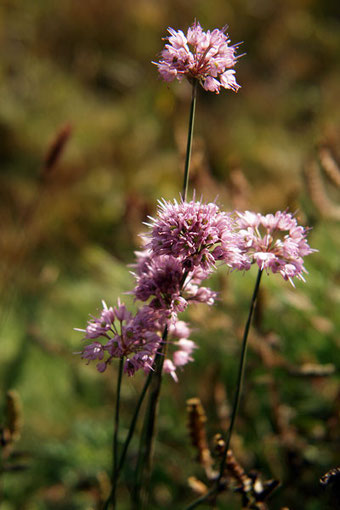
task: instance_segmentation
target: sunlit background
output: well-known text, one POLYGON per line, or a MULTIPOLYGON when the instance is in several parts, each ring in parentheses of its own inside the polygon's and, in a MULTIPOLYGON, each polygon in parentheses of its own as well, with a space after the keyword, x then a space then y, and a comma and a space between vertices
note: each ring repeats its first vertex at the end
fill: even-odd
MULTIPOLYGON (((15 408, 15 443, 2 449, 0 496, 3 510, 69 510, 98 509, 108 491, 116 365, 102 375, 75 355, 82 347, 82 336, 72 328, 85 326, 89 313, 95 314, 102 300, 114 305, 119 295, 133 307, 131 296, 123 296, 134 285, 127 264, 132 263, 146 216, 155 212, 157 199, 178 197, 181 188, 191 91, 188 83, 163 84, 152 61, 157 60, 168 26, 184 30, 197 18, 205 30, 227 25, 232 43, 243 42, 238 51, 245 54, 237 64, 238 95, 226 90, 219 95, 199 90, 192 163, 191 190, 227 210, 250 209, 266 213, 289 208, 303 224, 313 227, 308 240, 320 252, 307 258, 307 284, 297 283, 296 290, 277 276, 264 277, 257 316, 251 338, 245 388, 232 448, 245 469, 282 482, 268 504, 271 510, 285 508, 311 510, 335 509, 331 487, 321 488, 318 478, 337 465, 339 446, 339 336, 339 261, 340 17, 338 1, 305 0, 173 0, 58 0, 2 0, 0 4, 0 179, 1 263, 0 294, 1 426, 8 430, 11 406, 15 408)), ((193 475, 205 482, 203 469, 197 464, 186 426, 186 399, 199 395, 206 410, 208 439, 226 429, 235 384, 241 334, 256 273, 230 274, 221 269, 211 283, 222 298, 215 307, 194 306, 185 317, 193 324, 192 338, 200 344, 193 363, 185 368, 177 384, 165 377, 161 402, 151 508, 179 509, 195 497, 186 480, 193 475)), ((123 439, 144 376, 140 373, 123 385, 123 439)), ((134 440, 119 492, 120 510, 130 509, 128 488, 131 483, 138 442, 134 440)), ((219 508, 241 509, 240 497, 231 493, 222 496, 219 508)))

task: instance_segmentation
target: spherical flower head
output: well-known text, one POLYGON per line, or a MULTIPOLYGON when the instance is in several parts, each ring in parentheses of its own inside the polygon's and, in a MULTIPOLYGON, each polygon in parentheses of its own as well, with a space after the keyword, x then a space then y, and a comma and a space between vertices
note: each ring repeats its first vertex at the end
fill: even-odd
POLYGON ((135 275, 137 282, 136 286, 133 292, 137 299, 145 302, 151 297, 153 297, 152 306, 156 308, 162 308, 171 311, 175 308, 179 307, 178 311, 183 311, 186 306, 180 294, 184 271, 181 262, 174 257, 167 255, 162 255, 154 257, 149 254, 139 258, 139 262, 136 266, 136 271, 135 275))
POLYGON ((195 271, 199 269, 205 272, 205 278, 215 267, 215 262, 221 258, 221 250, 216 250, 221 244, 222 236, 225 230, 232 228, 232 223, 229 215, 220 211, 215 203, 204 203, 200 201, 182 202, 173 201, 173 202, 160 201, 157 218, 151 218, 151 239, 147 247, 156 255, 170 255, 178 259, 182 264, 186 271, 195 271))
POLYGON ((247 211, 244 213, 238 213, 239 234, 243 237, 246 253, 250 263, 256 263, 261 270, 270 270, 274 273, 280 273, 285 280, 289 280, 294 287, 293 277, 305 281, 303 274, 307 272, 303 264, 303 257, 317 251, 309 246, 306 239, 308 229, 298 225, 297 221, 290 213, 278 211, 274 214, 269 214, 264 216, 260 214, 247 211))
POLYGON ((131 293, 135 295, 136 299, 143 301, 149 301, 149 307, 156 309, 167 319, 172 319, 177 321, 177 314, 184 311, 187 307, 189 303, 196 302, 204 303, 211 305, 214 303, 217 293, 208 288, 200 286, 201 282, 209 276, 212 272, 196 267, 191 271, 187 271, 180 260, 172 256, 166 255, 153 255, 151 250, 146 249, 142 252, 136 252, 137 258, 137 263, 132 265, 135 271, 131 273, 136 277, 136 285, 134 289, 131 293))
POLYGON ((156 310, 148 306, 141 307, 134 316, 126 308, 118 299, 118 306, 114 308, 108 308, 105 302, 99 318, 92 317, 86 330, 79 330, 85 333, 85 340, 96 340, 85 346, 80 356, 88 362, 98 360, 97 367, 98 372, 104 372, 107 366, 116 358, 125 358, 124 370, 128 375, 132 375, 140 368, 147 372, 151 369, 154 357, 161 343, 160 331, 164 329, 167 319, 163 311, 156 310))
POLYGON ((172 82, 175 78, 182 80, 185 76, 189 81, 198 80, 205 90, 217 93, 219 93, 221 87, 227 89, 231 89, 237 92, 240 87, 237 83, 235 77, 235 71, 232 69, 235 65, 237 60, 236 51, 238 45, 230 45, 230 40, 226 31, 226 27, 221 30, 217 29, 210 31, 204 32, 200 24, 196 21, 187 31, 186 36, 181 30, 177 31, 172 28, 168 28, 169 36, 166 38, 168 42, 165 46, 161 53, 161 60, 156 64, 161 77, 167 82, 172 82))

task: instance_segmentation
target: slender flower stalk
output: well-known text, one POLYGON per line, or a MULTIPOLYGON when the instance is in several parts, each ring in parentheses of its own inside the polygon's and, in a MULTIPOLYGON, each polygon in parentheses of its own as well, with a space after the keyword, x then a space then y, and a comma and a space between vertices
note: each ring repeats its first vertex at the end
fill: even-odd
POLYGON ((149 372, 135 409, 134 414, 132 418, 127 437, 126 437, 118 464, 115 471, 115 481, 112 485, 111 492, 107 500, 104 505, 103 510, 108 510, 109 506, 112 501, 112 494, 115 490, 120 474, 124 464, 129 445, 134 433, 139 413, 148 389, 151 381, 152 372, 149 372))
MULTIPOLYGON (((148 411, 145 416, 143 431, 145 434, 145 442, 140 449, 137 464, 135 477, 134 500, 135 505, 139 505, 141 496, 141 487, 143 480, 144 468, 146 472, 145 478, 150 482, 151 466, 153 450, 154 437, 160 392, 161 388, 162 376, 165 354, 167 345, 168 329, 166 324, 163 333, 162 338, 164 342, 160 351, 156 355, 154 364, 155 370, 154 374, 150 373, 150 378, 152 379, 153 387, 150 394, 148 411)), ((193 80, 192 85, 192 95, 189 119, 188 133, 186 154, 183 183, 182 192, 182 200, 186 202, 189 182, 189 175, 193 135, 196 105, 197 89, 197 80, 193 80)), ((142 505, 146 505, 149 493, 147 482, 143 495, 142 505)), ((180 286, 182 289, 185 279, 184 274, 180 286)), ((144 434, 142 434, 141 441, 144 441, 144 434)))
POLYGON ((162 337, 163 343, 161 349, 156 355, 154 365, 154 371, 151 378, 151 386, 149 398, 148 408, 146 412, 141 440, 141 446, 139 452, 135 477, 134 500, 135 508, 146 508, 149 495, 149 485, 151 473, 151 468, 154 446, 154 441, 157 413, 158 413, 159 401, 162 379, 163 366, 167 348, 168 328, 166 325, 162 337), (140 492, 143 487, 143 494, 140 492))
POLYGON ((234 401, 231 419, 226 442, 220 467, 219 475, 217 481, 217 489, 218 489, 222 479, 225 467, 227 457, 227 453, 229 448, 234 425, 238 411, 242 389, 244 378, 246 357, 248 341, 248 336, 250 327, 254 312, 263 270, 259 268, 252 297, 248 316, 243 335, 241 356, 238 374, 237 385, 234 401))
POLYGON ((119 476, 121 470, 124 464, 129 444, 133 436, 138 417, 139 413, 141 407, 151 382, 152 372, 150 371, 148 375, 136 406, 135 410, 129 429, 123 448, 120 459, 117 472, 117 476, 119 476))
POLYGON ((250 327, 254 312, 262 275, 263 270, 259 269, 252 297, 248 316, 243 335, 242 346, 239 369, 238 374, 236 391, 234 399, 233 408, 225 446, 216 483, 212 490, 202 496, 188 506, 185 510, 191 510, 199 506, 210 498, 217 495, 223 486, 221 483, 225 469, 227 457, 235 422, 239 407, 244 377, 246 357, 248 341, 248 336, 250 327))
POLYGON ((120 402, 120 398, 121 386, 124 364, 124 357, 120 358, 117 380, 117 390, 115 411, 114 424, 113 450, 113 455, 112 470, 111 481, 112 487, 110 496, 107 502, 111 502, 114 509, 116 506, 116 489, 117 485, 118 463, 118 444, 119 424, 120 402))
POLYGON ((189 180, 189 174, 191 155, 192 143, 194 126, 197 91, 197 84, 198 84, 197 80, 193 80, 192 87, 192 95, 190 112, 189 121, 188 135, 187 144, 185 165, 184 174, 184 178, 182 196, 183 201, 186 201, 187 197, 187 193, 189 180))

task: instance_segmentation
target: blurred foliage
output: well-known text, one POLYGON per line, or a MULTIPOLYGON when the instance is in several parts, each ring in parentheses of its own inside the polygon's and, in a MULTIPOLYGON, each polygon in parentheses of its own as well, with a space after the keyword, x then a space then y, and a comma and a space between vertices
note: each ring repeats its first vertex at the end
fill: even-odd
MULTIPOLYGON (((285 507, 324 510, 330 504, 328 491, 321 488, 318 479, 338 462, 340 381, 330 364, 339 367, 339 205, 339 167, 340 11, 336 0, 235 0, 225 1, 143 0, 133 1, 93 0, 2 0, 0 7, 0 86, 1 286, 0 335, 2 428, 6 421, 5 393, 15 389, 22 401, 22 435, 8 454, 24 460, 24 469, 2 471, 0 486, 3 510, 96 509, 108 490, 111 458, 112 417, 116 366, 102 375, 72 354, 80 349, 81 337, 72 327, 83 327, 89 313, 95 313, 102 298, 111 304, 133 285, 126 263, 131 263, 144 219, 155 210, 157 198, 180 196, 190 91, 187 83, 166 85, 159 80, 151 61, 156 59, 168 26, 185 29, 196 17, 205 29, 228 25, 232 42, 244 41, 236 75, 242 87, 239 93, 199 94, 193 151, 191 183, 198 196, 217 200, 226 210, 251 208, 265 213, 286 208, 297 212, 301 222, 313 226, 309 243, 320 252, 307 259, 308 281, 294 289, 277 277, 264 278, 255 326, 252 335, 241 411, 232 448, 245 469, 261 471, 264 478, 278 478, 282 485, 273 495, 269 507, 274 510, 285 507), (63 146, 58 144, 65 129, 70 133, 63 146), (57 147, 54 164, 48 167, 48 159, 57 147)), ((222 295, 215 308, 193 307, 187 316, 194 326, 193 338, 200 344, 193 363, 180 376, 180 383, 165 379, 159 422, 152 508, 180 508, 194 497, 186 479, 192 475, 202 478, 186 429, 185 399, 199 395, 206 409, 208 437, 226 429, 235 384, 241 334, 256 273, 227 275, 224 269, 213 278, 212 284, 222 295)), ((123 392, 123 439, 143 378, 142 374, 125 381, 123 392)), ((120 492, 121 510, 129 508, 129 493, 138 442, 134 439, 120 492)), ((240 509, 240 501, 235 494, 224 495, 218 508, 240 509)))

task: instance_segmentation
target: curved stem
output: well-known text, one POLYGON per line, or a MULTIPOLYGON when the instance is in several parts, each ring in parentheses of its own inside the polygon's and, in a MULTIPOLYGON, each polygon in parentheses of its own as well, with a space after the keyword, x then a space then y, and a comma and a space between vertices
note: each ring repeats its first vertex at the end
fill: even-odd
POLYGON ((192 142, 193 136, 193 132, 195 116, 196 99, 197 93, 197 80, 195 79, 192 85, 192 94, 190 114, 189 119, 189 123, 187 144, 185 165, 183 186, 182 197, 183 201, 186 201, 187 197, 188 184, 189 180, 189 173, 191 154, 192 142))
POLYGON ((243 335, 241 355, 238 373, 236 393, 235 394, 231 419, 229 427, 225 446, 215 487, 210 491, 196 500, 185 509, 187 510, 191 510, 197 507, 202 503, 208 500, 210 496, 218 494, 222 488, 221 485, 221 480, 223 476, 227 459, 227 455, 229 448, 240 401, 244 377, 246 356, 248 340, 248 335, 254 311, 260 283, 263 270, 259 269, 252 297, 248 316, 243 335))

